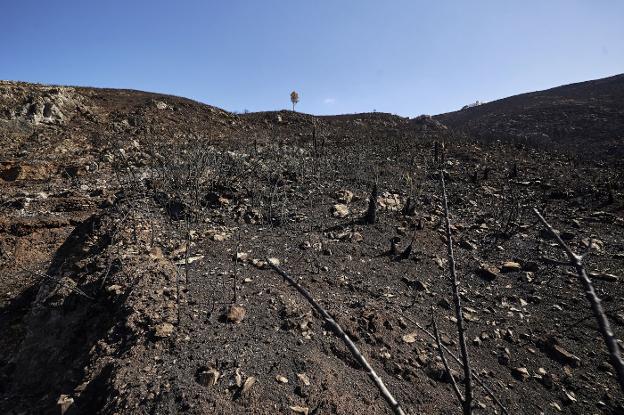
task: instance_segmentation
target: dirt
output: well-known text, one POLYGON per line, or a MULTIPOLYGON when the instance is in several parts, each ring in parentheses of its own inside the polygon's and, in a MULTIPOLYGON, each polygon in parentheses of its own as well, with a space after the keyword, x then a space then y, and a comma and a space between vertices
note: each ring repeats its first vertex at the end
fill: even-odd
MULTIPOLYGON (((416 325, 428 328, 435 316, 444 345, 458 355, 438 170, 444 168, 472 369, 511 413, 624 414, 623 398, 588 303, 571 267, 559 265, 564 256, 530 210, 536 206, 578 253, 592 246, 586 265, 618 339, 624 338, 624 311, 621 304, 624 280, 624 193, 621 162, 579 154, 564 141, 547 146, 476 137, 427 117, 409 119, 381 113, 320 117, 286 111, 236 115, 186 99, 134 91, 70 88, 2 82, 0 100, 0 212, 0 413, 139 414, 287 413, 330 414, 392 413, 368 375, 305 299, 266 264, 267 258, 278 258, 281 268, 305 286, 354 341, 407 413, 461 413, 433 340, 416 325), (23 111, 34 103, 54 104, 47 121, 23 111), (364 222, 372 189, 377 185, 377 223, 364 222)), ((489 395, 475 386, 475 413, 502 413, 489 395)), ((453 370, 463 389, 462 369, 450 358, 453 370)))

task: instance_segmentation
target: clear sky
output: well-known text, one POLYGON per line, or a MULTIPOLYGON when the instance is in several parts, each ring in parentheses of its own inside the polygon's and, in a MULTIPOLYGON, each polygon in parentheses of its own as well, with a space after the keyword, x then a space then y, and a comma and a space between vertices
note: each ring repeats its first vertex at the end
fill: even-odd
POLYGON ((167 93, 188 97, 233 111, 288 109, 290 91, 297 90, 302 98, 297 110, 316 114, 382 111, 408 116, 446 112, 477 100, 488 101, 506 96, 624 72, 624 0, 491 0, 430 0, 187 0, 3 0, 0 9, 0 79, 60 84, 128 88, 167 93))

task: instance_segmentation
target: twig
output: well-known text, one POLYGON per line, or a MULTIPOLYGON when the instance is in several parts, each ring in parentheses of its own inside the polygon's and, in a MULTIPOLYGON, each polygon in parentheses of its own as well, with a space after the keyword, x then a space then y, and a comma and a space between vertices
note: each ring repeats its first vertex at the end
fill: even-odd
POLYGON ((447 252, 450 272, 452 280, 452 292, 455 309, 455 313, 461 356, 463 362, 464 376, 464 399, 460 401, 464 415, 470 415, 472 412, 472 399, 473 401, 471 368, 467 350, 465 335, 465 330, 463 318, 463 314, 459 292, 459 284, 460 282, 455 269, 455 260, 453 251, 452 238, 450 227, 448 204, 444 176, 444 171, 440 169, 440 181, 442 190, 445 225, 447 252))
POLYGON ((537 209, 533 208, 535 214, 546 229, 554 236, 561 247, 567 255, 570 261, 568 265, 572 266, 576 269, 577 275, 584 289, 586 298, 590 303, 601 333, 609 352, 611 363, 616 373, 622 392, 624 392, 624 362, 620 354, 618 343, 611 328, 607 317, 602 307, 600 299, 594 289, 593 285, 586 272, 583 262, 583 258, 588 252, 582 255, 575 254, 554 229, 545 219, 537 209))
POLYGON ((291 284, 312 306, 324 319, 338 337, 340 337, 360 365, 367 370, 369 376, 373 381, 388 404, 395 414, 400 415, 406 415, 398 402, 389 391, 383 382, 353 342, 336 321, 331 316, 312 296, 308 291, 272 261, 267 259, 267 263, 281 276, 291 284))

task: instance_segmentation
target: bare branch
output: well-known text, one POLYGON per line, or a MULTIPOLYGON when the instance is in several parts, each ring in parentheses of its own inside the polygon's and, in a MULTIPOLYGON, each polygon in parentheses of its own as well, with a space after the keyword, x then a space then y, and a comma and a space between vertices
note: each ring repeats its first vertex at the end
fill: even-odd
POLYGON ((453 389, 457 397, 460 402, 464 402, 464 398, 461 393, 452 372, 445 355, 443 346, 441 342, 436 320, 432 312, 432 323, 436 342, 441 360, 442 360, 444 367, 451 381, 453 389))
POLYGON ((400 415, 406 415, 398 402, 389 391, 383 382, 353 342, 336 321, 331 316, 312 296, 308 291, 272 261, 267 259, 267 263, 280 275, 299 291, 299 292, 325 320, 335 333, 344 343, 361 366, 366 369, 370 378, 371 378, 388 404, 395 414, 400 415))
POLYGON ((583 262, 583 256, 574 253, 566 243, 562 239, 554 228, 550 225, 536 208, 532 209, 543 225, 556 239, 561 247, 566 253, 570 261, 570 265, 576 269, 577 275, 584 289, 586 298, 590 303, 600 331, 609 352, 611 363, 616 373, 622 392, 624 392, 624 362, 621 357, 618 343, 611 328, 607 317, 602 307, 600 299, 594 289, 593 285, 586 272, 583 262))
POLYGON ((460 349, 461 357, 463 362, 464 376, 465 381, 464 386, 464 394, 465 398, 461 402, 464 415, 470 415, 472 412, 472 399, 473 401, 471 368, 467 349, 465 335, 465 331, 461 301, 459 294, 459 286, 460 282, 455 269, 455 260, 453 251, 452 238, 450 227, 448 204, 444 176, 444 171, 440 169, 440 182, 442 190, 445 225, 447 252, 452 283, 452 290, 460 349))

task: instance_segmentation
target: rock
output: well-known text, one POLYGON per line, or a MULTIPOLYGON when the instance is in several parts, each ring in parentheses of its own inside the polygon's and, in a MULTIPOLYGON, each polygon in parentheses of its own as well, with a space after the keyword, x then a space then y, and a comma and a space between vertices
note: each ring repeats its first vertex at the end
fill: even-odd
POLYGON ((244 262, 248 260, 249 256, 249 254, 244 252, 237 252, 234 258, 237 261, 244 262))
POLYGON ((161 101, 155 101, 155 105, 157 109, 161 110, 165 110, 166 109, 170 107, 165 103, 161 101))
POLYGON ((256 209, 248 209, 243 215, 243 219, 245 223, 252 224, 258 223, 262 219, 262 215, 260 211, 256 209))
POLYGON ((556 338, 552 337, 547 338, 538 340, 537 345, 552 358, 562 364, 567 365, 571 367, 578 367, 581 363, 581 359, 563 348, 559 343, 556 338))
POLYGON ((300 382, 305 386, 310 386, 311 383, 309 377, 304 373, 298 373, 297 376, 300 382))
POLYGON ((67 395, 63 394, 61 394, 57 401, 58 408, 61 415, 64 415, 74 403, 74 399, 67 395))
POLYGON ((281 263, 279 259, 275 257, 271 257, 267 259, 268 263, 274 266, 280 266, 281 263))
POLYGON ((401 200, 399 194, 393 194, 386 192, 377 197, 377 204, 379 208, 391 211, 396 211, 400 210, 401 206, 401 200))
POLYGON ((296 406, 290 406, 290 409, 294 412, 298 414, 308 415, 309 411, 309 408, 295 405, 296 406))
POLYGON ((202 255, 198 255, 196 256, 189 256, 191 257, 181 259, 174 262, 175 265, 183 265, 190 264, 194 262, 198 261, 204 258, 204 256, 202 255))
POLYGON ((226 234, 222 233, 217 233, 212 236, 212 238, 214 241, 221 242, 225 241, 227 238, 226 234))
POLYGON ((267 268, 267 264, 265 261, 258 259, 255 258, 251 260, 251 264, 255 267, 259 269, 265 269, 267 268))
POLYGON ((343 218, 349 215, 349 210, 346 204, 336 204, 333 206, 333 210, 332 215, 335 217, 339 218, 343 218))
POLYGON ((577 402, 577 399, 574 393, 575 392, 564 390, 564 403, 567 405, 573 404, 573 403, 577 402))
POLYGON ((217 382, 220 377, 220 373, 218 370, 211 368, 207 369, 205 368, 199 370, 196 376, 198 383, 204 386, 214 386, 217 382))
POLYGON ((277 382, 285 384, 289 382, 287 378, 281 375, 277 375, 275 379, 276 379, 277 382))
POLYGON ((495 267, 484 264, 481 264, 480 268, 476 269, 476 274, 480 277, 490 282, 496 280, 500 275, 498 269, 495 267))
POLYGON ((174 330, 174 326, 170 323, 164 322, 166 323, 161 323, 155 326, 154 331, 154 335, 158 338, 164 338, 168 337, 172 334, 174 330))
POLYGON ((581 242, 585 248, 587 248, 591 250, 592 251, 601 253, 604 252, 604 242, 598 239, 596 239, 584 238, 581 242))
POLYGON ((357 232, 353 232, 350 237, 351 242, 358 243, 358 242, 362 242, 364 238, 363 237, 361 233, 357 232))
POLYGON ((521 367, 517 368, 513 368, 511 372, 514 377, 519 380, 523 382, 529 379, 530 375, 528 369, 524 367, 521 367))
POLYGON ((232 323, 237 324, 241 322, 245 317, 246 313, 246 310, 241 306, 235 305, 231 305, 228 309, 227 313, 225 317, 226 321, 232 323))
POLYGON ((340 202, 345 204, 349 204, 353 199, 354 194, 351 191, 342 189, 336 192, 335 196, 336 200, 340 202))
POLYGON ((444 269, 444 265, 446 260, 444 260, 436 255, 434 259, 434 261, 438 266, 440 269, 444 269))
POLYGON ((521 270, 522 268, 520 264, 518 262, 508 261, 509 262, 504 262, 501 267, 501 271, 505 273, 510 272, 516 272, 521 270))
POLYGON ((580 358, 569 352, 559 345, 553 345, 552 350, 553 354, 556 356, 559 361, 567 364, 572 367, 576 367, 580 366, 581 360, 580 358))
POLYGON ((224 207, 230 205, 231 201, 232 200, 228 198, 223 196, 219 196, 217 200, 218 205, 222 207, 224 207))
POLYGON ((241 390, 241 394, 245 395, 246 394, 248 393, 251 388, 256 382, 257 379, 253 376, 251 376, 247 378, 243 384, 241 390))
POLYGON ((242 386, 243 382, 243 378, 241 373, 240 368, 236 368, 234 376, 235 385, 239 388, 242 386))
POLYGON ((410 344, 416 342, 417 338, 417 333, 416 332, 405 334, 402 338, 403 342, 410 344))
POLYGON ((122 286, 115 284, 111 285, 106 287, 106 291, 110 293, 115 295, 119 295, 123 294, 124 291, 122 286))

